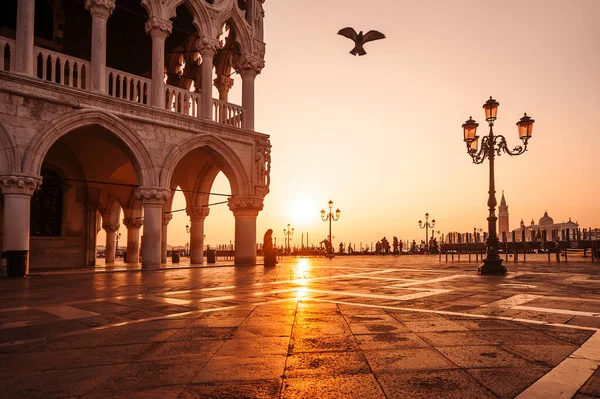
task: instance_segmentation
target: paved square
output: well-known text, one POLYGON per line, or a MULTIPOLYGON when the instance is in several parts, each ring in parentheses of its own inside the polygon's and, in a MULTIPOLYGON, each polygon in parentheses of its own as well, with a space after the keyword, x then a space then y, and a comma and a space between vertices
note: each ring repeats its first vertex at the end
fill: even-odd
POLYGON ((152 398, 454 398, 587 398, 600 396, 600 267, 585 259, 548 264, 543 257, 528 256, 527 262, 508 263, 508 277, 478 277, 476 263, 440 262, 433 256, 360 256, 329 259, 287 258, 275 268, 243 267, 186 268, 144 272, 45 274, 21 280, 0 280, 0 379, 3 397, 152 398))

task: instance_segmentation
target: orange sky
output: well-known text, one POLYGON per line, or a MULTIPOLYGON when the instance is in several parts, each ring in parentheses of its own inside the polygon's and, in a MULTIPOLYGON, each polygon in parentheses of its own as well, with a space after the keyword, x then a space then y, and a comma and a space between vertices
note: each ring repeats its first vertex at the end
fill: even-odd
MULTIPOLYGON (((404 240, 425 239, 416 222, 428 211, 437 221, 436 230, 465 232, 487 227, 488 164, 474 165, 464 149, 461 125, 470 115, 484 126, 483 102, 491 95, 500 103, 495 133, 505 135, 511 148, 520 144, 515 124, 525 111, 536 120, 528 152, 519 157, 500 156, 496 164, 496 184, 499 199, 503 189, 509 205, 511 229, 517 228, 521 218, 538 220, 546 209, 557 223, 571 218, 583 227, 600 227, 598 164, 600 140, 596 119, 600 113, 600 0, 540 0, 489 2, 470 0, 371 1, 351 0, 330 0, 316 3, 303 1, 270 0, 265 3, 266 67, 256 81, 256 129, 272 136, 272 189, 258 218, 258 237, 272 227, 278 244, 283 243, 283 228, 290 222, 296 231, 292 244, 300 244, 300 232, 309 232, 311 243, 317 243, 327 236, 327 224, 321 221, 319 212, 331 198, 341 210, 341 219, 333 225, 334 242, 369 242, 395 235, 404 240), (367 56, 355 58, 348 53, 353 43, 335 33, 348 25, 360 30, 376 29, 386 34, 387 39, 366 44, 367 56)), ((214 206, 205 224, 208 244, 228 243, 234 236, 234 219, 226 205, 214 206)), ((188 240, 184 227, 189 219, 181 212, 169 225, 169 245, 184 245, 188 240)), ((221 174, 212 191, 228 192, 228 182, 221 174)), ((241 80, 238 75, 230 101, 240 103, 241 80)), ((174 210, 186 206, 177 194, 174 210)))

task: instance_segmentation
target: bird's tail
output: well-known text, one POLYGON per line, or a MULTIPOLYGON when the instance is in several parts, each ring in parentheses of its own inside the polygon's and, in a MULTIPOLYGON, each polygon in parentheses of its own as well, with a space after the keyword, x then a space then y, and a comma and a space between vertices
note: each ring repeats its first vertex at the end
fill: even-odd
POLYGON ((357 45, 349 52, 351 53, 349 54, 362 56, 367 54, 363 47, 357 45))

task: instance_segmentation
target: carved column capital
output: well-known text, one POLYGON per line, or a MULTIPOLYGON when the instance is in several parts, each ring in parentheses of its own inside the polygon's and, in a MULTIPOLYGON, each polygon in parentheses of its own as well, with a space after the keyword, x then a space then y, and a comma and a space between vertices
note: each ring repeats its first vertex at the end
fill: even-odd
POLYGON ((234 62, 234 68, 239 72, 242 77, 255 77, 260 74, 265 65, 264 59, 254 55, 244 54, 238 57, 235 57, 234 62))
POLYGON ((218 76, 214 81, 214 86, 218 89, 220 93, 223 89, 227 93, 232 88, 234 84, 234 80, 231 78, 227 76, 221 75, 222 76, 218 76))
POLYGON ((172 23, 170 20, 166 20, 158 17, 151 17, 145 24, 145 29, 146 33, 152 36, 161 36, 165 39, 172 31, 172 23))
POLYGON ((263 198, 257 197, 230 197, 228 200, 228 205, 230 209, 234 214, 234 216, 257 216, 259 212, 263 209, 263 198))
POLYGON ((140 218, 123 218, 123 223, 127 229, 138 228, 138 229, 142 227, 143 225, 143 220, 140 218))
POLYGON ((107 232, 116 232, 118 229, 119 231, 120 225, 117 223, 103 223, 102 225, 102 229, 103 229, 107 232))
POLYGON ((20 174, 14 174, 10 175, 0 176, 0 187, 3 194, 10 194, 33 195, 34 192, 39 189, 42 183, 42 178, 39 176, 20 174))
POLYGON ((115 8, 115 0, 85 0, 84 7, 89 10, 92 16, 98 16, 102 18, 107 19, 112 13, 115 8))
POLYGON ((167 213, 162 215, 162 225, 164 226, 168 225, 171 220, 172 220, 173 216, 171 213, 167 213))
POLYGON ((135 192, 136 198, 141 201, 144 205, 149 204, 161 204, 161 205, 169 199, 171 194, 171 190, 166 188, 158 187, 138 187, 135 192))
POLYGON ((186 212, 190 219, 194 220, 198 220, 205 219, 209 214, 210 210, 208 206, 204 206, 206 207, 190 207, 186 208, 186 212))
POLYGON ((206 36, 204 36, 197 40, 195 44, 202 57, 213 57, 217 50, 221 49, 221 42, 217 39, 206 36))

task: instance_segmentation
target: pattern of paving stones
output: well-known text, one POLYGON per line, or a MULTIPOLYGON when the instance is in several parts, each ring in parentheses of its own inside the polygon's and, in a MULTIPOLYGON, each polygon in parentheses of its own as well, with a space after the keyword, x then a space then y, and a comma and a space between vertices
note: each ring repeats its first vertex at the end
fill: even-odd
POLYGON ((443 263, 433 256, 339 257, 332 259, 284 259, 276 268, 250 267, 193 268, 146 272, 47 274, 21 280, 0 280, 0 397, 29 398, 75 397, 82 398, 507 398, 550 397, 600 398, 600 345, 596 345, 600 327, 600 266, 583 259, 548 265, 542 257, 528 256, 527 263, 508 263, 510 274, 505 277, 478 277, 475 263, 443 263))

